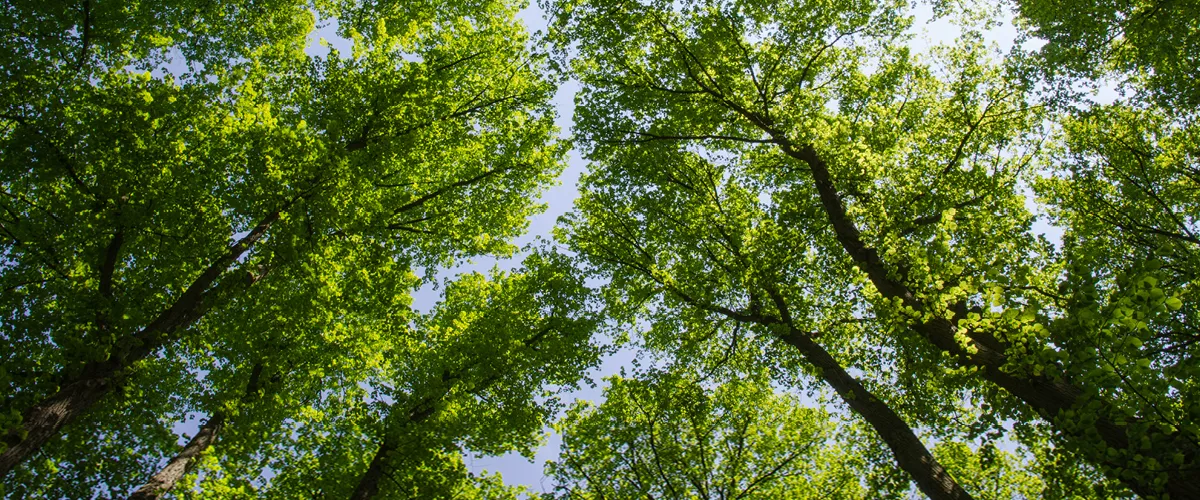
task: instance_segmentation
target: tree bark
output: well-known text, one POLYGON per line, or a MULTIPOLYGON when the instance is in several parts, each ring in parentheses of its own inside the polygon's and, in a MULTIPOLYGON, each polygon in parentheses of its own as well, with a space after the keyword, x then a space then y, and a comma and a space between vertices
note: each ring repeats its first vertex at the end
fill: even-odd
POLYGON ((182 450, 169 461, 166 466, 157 473, 144 485, 130 495, 129 500, 154 500, 173 489, 177 482, 194 466, 195 462, 216 440, 225 423, 225 415, 217 411, 200 428, 196 435, 184 446, 182 450))
POLYGON ((782 340, 798 349, 809 363, 820 370, 820 375, 856 413, 863 417, 888 445, 900 467, 910 475, 923 493, 933 500, 966 500, 972 498, 932 455, 906 422, 887 405, 872 394, 852 376, 823 348, 811 339, 807 333, 792 329, 782 340))
MULTIPOLYGON (((59 390, 24 412, 22 424, 5 432, 3 442, 9 446, 0 455, 0 477, 4 477, 15 467, 39 449, 64 426, 77 418, 92 407, 112 389, 118 376, 134 363, 147 357, 157 349, 173 341, 172 334, 191 324, 202 316, 221 290, 212 286, 225 274, 230 266, 264 236, 271 225, 279 219, 281 212, 275 211, 268 215, 247 235, 232 245, 203 271, 169 308, 162 312, 148 325, 134 335, 129 347, 116 349, 106 360, 88 363, 79 374, 64 376, 59 390)), ((251 276, 241 283, 248 287, 263 276, 251 276)))
MULTIPOLYGON (((1093 425, 1084 428, 1076 421, 1063 421, 1063 412, 1076 407, 1085 391, 1061 378, 1009 373, 1002 369, 1008 358, 1004 344, 987 332, 971 331, 966 332, 976 351, 970 353, 955 337, 956 326, 950 319, 936 318, 911 326, 938 348, 955 356, 960 364, 979 367, 984 377, 1020 399, 1046 418, 1094 462, 1120 468, 1135 454, 1157 457, 1159 464, 1172 463, 1164 453, 1185 452, 1185 464, 1173 471, 1165 471, 1169 477, 1165 487, 1153 485, 1154 475, 1138 471, 1118 475, 1118 479, 1140 496, 1153 497, 1165 492, 1172 498, 1200 498, 1200 477, 1188 466, 1196 464, 1197 450, 1193 443, 1177 432, 1165 432, 1150 424, 1146 432, 1154 434, 1153 442, 1171 442, 1175 445, 1152 450, 1132 449, 1125 426, 1116 423, 1113 417, 1119 414, 1108 399, 1093 399, 1100 407, 1093 425), (1108 447, 1117 449, 1125 460, 1117 461, 1106 455, 1104 448, 1091 445, 1094 438, 1088 434, 1097 435, 1108 447)), ((811 145, 797 147, 778 131, 767 130, 785 154, 808 165, 824 209, 840 244, 858 266, 862 268, 882 296, 902 300, 904 305, 923 312, 924 306, 905 284, 889 276, 887 267, 876 250, 863 243, 859 230, 847 214, 845 205, 830 176, 827 165, 811 145)))
MULTIPOLYGON (((200 428, 195 436, 168 462, 166 466, 130 496, 129 500, 153 500, 172 490, 180 479, 193 468, 198 458, 215 443, 226 422, 226 415, 217 410, 200 428)), ((253 368, 245 390, 241 398, 241 403, 248 403, 257 398, 263 367, 261 363, 256 363, 253 368)))
POLYGON ((381 481, 388 456, 395 449, 385 440, 378 450, 371 462, 367 470, 360 478, 357 487, 350 497, 353 500, 368 500, 374 497, 378 493, 381 481))

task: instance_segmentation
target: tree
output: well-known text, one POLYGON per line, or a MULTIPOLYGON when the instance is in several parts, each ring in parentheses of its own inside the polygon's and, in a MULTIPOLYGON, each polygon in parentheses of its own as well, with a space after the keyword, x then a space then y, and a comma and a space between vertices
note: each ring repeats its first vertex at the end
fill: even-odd
MULTIPOLYGON (((524 4, 507 0, 381 2, 265 0, 119 3, 15 1, 0 9, 0 399, 0 494, 16 498, 165 497, 338 497, 516 498, 529 492, 467 469, 466 455, 533 452, 543 428, 562 408, 556 391, 573 387, 604 350, 597 331, 670 362, 670 369, 611 379, 605 404, 575 406, 563 423, 568 448, 554 469, 564 496, 805 496, 815 487, 854 496, 961 498, 1200 498, 1197 289, 1200 237, 1195 5, 1185 2, 1016 1, 1018 27, 1047 43, 1035 50, 992 51, 974 24, 952 45, 917 54, 907 47, 907 2, 699 0, 546 0, 552 22, 543 47, 530 40, 515 15, 524 4), (590 166, 576 210, 563 219, 556 237, 579 256, 534 250, 518 270, 444 280, 445 297, 432 313, 413 311, 412 292, 474 255, 510 258, 542 191, 561 170, 569 143, 557 139, 550 102, 564 65, 582 82, 575 132, 590 166), (1076 91, 1118 81, 1119 99, 1099 105, 1076 91), (352 46, 343 52, 315 42, 320 25, 352 46), (802 391, 825 408, 798 407, 802 391)), ((933 9, 989 24, 978 4, 938 1, 933 9)))
MULTIPOLYGON (((657 287, 666 292, 688 280, 687 294, 703 289, 697 304, 734 317, 766 312, 806 319, 814 333, 835 334, 834 324, 867 322, 887 334, 871 334, 869 328, 843 329, 835 344, 868 343, 875 351, 853 362, 884 371, 900 369, 898 381, 951 376, 941 400, 927 398, 919 409, 929 417, 934 407, 965 399, 989 413, 988 420, 1049 421, 1056 440, 1141 496, 1195 497, 1196 441, 1181 422, 1134 401, 1114 379, 1099 377, 1062 342, 1096 336, 1095 326, 1068 319, 1074 310, 1049 304, 1061 282, 1052 245, 1034 234, 1018 180, 1029 173, 1045 139, 1037 128, 1043 112, 1028 92, 1031 82, 1006 66, 989 63, 978 32, 967 31, 957 49, 938 49, 928 61, 914 56, 895 39, 906 23, 897 5, 862 4, 765 6, 752 2, 579 2, 555 5, 560 39, 579 51, 572 68, 584 84, 577 123, 588 157, 598 167, 583 203, 570 240, 605 269, 640 266, 658 285, 631 283, 631 290, 657 287), (625 224, 624 237, 676 238, 672 250, 610 237, 608 242, 590 237, 591 231, 625 224), (742 286, 774 281, 797 297, 784 303, 742 286), (702 205, 680 194, 698 186, 715 195, 702 205), (747 263, 726 270, 742 247, 747 263), (685 206, 689 208, 647 212, 643 207, 685 206), (633 206, 611 200, 637 196, 633 206), (715 213, 708 222, 688 214, 715 213), (738 199, 726 213, 719 204, 738 199), (730 225, 739 231, 720 235, 730 225)), ((1163 398, 1192 385, 1155 384, 1163 398)), ((1144 293, 1165 304, 1165 293, 1146 283, 1144 293)))
MULTIPOLYGON (((913 476, 925 494, 935 498, 963 498, 967 496, 944 471, 905 420, 882 397, 849 372, 816 338, 829 333, 807 313, 816 303, 842 298, 834 295, 810 296, 781 270, 802 273, 820 273, 817 263, 795 260, 776 250, 806 236, 780 229, 748 188, 754 181, 689 153, 670 149, 632 148, 623 150, 586 178, 576 214, 567 222, 571 247, 596 264, 596 272, 612 280, 613 288, 622 295, 614 300, 650 304, 644 317, 655 324, 651 333, 660 345, 707 331, 706 324, 734 321, 762 338, 776 337, 794 347, 817 376, 832 388, 845 404, 867 421, 890 447, 900 467, 913 476), (643 157, 651 169, 637 169, 631 157, 643 157)), ((844 305, 831 305, 831 311, 849 312, 844 305)))
POLYGON ((381 419, 375 452, 366 470, 357 479, 351 498, 367 499, 392 486, 401 497, 432 498, 439 495, 425 488, 432 483, 455 484, 453 477, 447 478, 425 468, 445 462, 439 454, 460 452, 459 445, 495 456, 514 449, 532 457, 534 441, 558 407, 548 387, 574 388, 585 371, 598 362, 599 349, 590 342, 599 322, 589 304, 589 292, 579 275, 570 269, 571 261, 558 254, 533 255, 519 274, 496 274, 491 282, 476 274, 466 275, 446 287, 445 297, 428 319, 419 322, 417 328, 424 335, 395 350, 395 367, 402 372, 393 379, 405 382, 388 390, 393 401, 381 419))
MULTIPOLYGON (((508 3, 486 1, 444 10, 423 4, 377 11, 353 4, 320 5, 319 13, 345 17, 339 28, 356 43, 352 54, 305 55, 303 42, 315 20, 306 5, 285 3, 213 10, 215 18, 175 24, 173 15, 191 15, 187 6, 172 4, 130 14, 145 23, 119 23, 122 13, 96 10, 84 1, 85 21, 53 16, 30 18, 48 23, 4 41, 32 47, 19 63, 39 71, 6 74, 6 86, 35 76, 42 93, 6 93, 3 142, 3 222, 4 384, 2 472, 7 473, 92 409, 104 412, 66 439, 77 442, 116 437, 145 447, 128 458, 145 463, 173 454, 174 442, 163 433, 162 417, 212 409, 204 402, 178 397, 194 391, 196 372, 245 372, 254 362, 244 349, 270 348, 269 338, 292 342, 287 353, 324 351, 323 360, 338 359, 368 371, 375 362, 355 355, 379 351, 368 329, 340 326, 337 310, 318 307, 349 298, 366 300, 377 314, 406 303, 416 265, 431 269, 466 255, 509 252, 506 240, 519 233, 537 206, 532 198, 562 168, 563 147, 552 140, 552 115, 546 104, 551 91, 508 3), (155 66, 170 49, 179 49, 193 66, 159 77, 131 69, 155 66), (266 324, 296 329, 284 332, 230 326, 266 324), (142 425, 119 420, 123 408, 131 408, 142 425), (62 34, 84 29, 87 40, 55 35, 49 26, 62 34), (65 64, 67 56, 84 53, 85 64, 65 64), (276 32, 275 22, 286 22, 295 29, 276 32), (166 383, 147 384, 151 372, 166 383)), ((109 481, 84 472, 91 479, 76 487, 119 487, 132 478, 109 481)), ((21 477, 54 477, 57 465, 34 464, 21 477)), ((366 374, 347 371, 341 383, 352 386, 366 374)), ((61 446, 85 453, 87 447, 66 441, 61 446)), ((235 383, 217 388, 227 393, 245 386, 235 383)))
POLYGON ((1173 114, 1193 114, 1200 101, 1200 88, 1195 85, 1200 59, 1200 27, 1194 21, 1200 14, 1200 8, 1192 2, 1108 0, 1074 0, 1067 2, 1045 2, 1037 0, 1013 1, 1017 9, 1017 17, 1027 34, 1047 42, 1039 49, 1038 68, 1058 83, 1072 84, 1089 83, 1108 77, 1117 77, 1125 89, 1145 96, 1165 107, 1173 108, 1173 114))
POLYGON ((1065 277, 1054 302, 1070 314, 1058 321, 1062 329, 1078 333, 1053 339, 1071 354, 1070 364, 1098 384, 1119 389, 1112 395, 1128 407, 1140 409, 1131 425, 1159 427, 1160 431, 1141 431, 1132 435, 1151 447, 1163 442, 1161 434, 1174 435, 1190 444, 1161 456, 1146 455, 1157 462, 1149 469, 1188 469, 1192 451, 1200 442, 1200 431, 1195 422, 1200 413, 1194 386, 1198 318, 1195 306, 1200 264, 1196 194, 1200 182, 1191 152, 1198 146, 1195 123, 1174 121, 1157 106, 1144 107, 1117 103, 1082 111, 1064 120, 1064 147, 1056 152, 1053 173, 1036 183, 1037 192, 1051 203, 1053 217, 1064 227, 1065 277))
MULTIPOLYGON (((1130 408, 1131 439, 1140 440, 1143 448, 1171 447, 1171 452, 1141 456, 1135 474, 1170 478, 1172 474, 1192 475, 1200 436, 1195 422, 1200 410, 1196 405, 1194 360, 1198 320, 1194 308, 1200 247, 1196 191, 1200 186, 1195 151, 1198 146, 1195 106, 1199 95, 1193 63, 1198 49, 1195 23, 1186 22, 1195 6, 1187 3, 1080 3, 1054 13, 1037 2, 1018 2, 1020 18, 1030 34, 1048 39, 1033 58, 1060 87, 1116 80, 1121 94, 1111 103, 1080 102, 1061 92, 1050 95, 1050 103, 1061 108, 1059 143, 1034 186, 1063 232, 1063 264, 1065 277, 1053 299, 1058 307, 1069 312, 1060 322, 1073 336, 1058 335, 1053 341, 1071 354, 1070 364, 1100 386, 1117 388, 1109 393, 1130 408), (1164 435, 1177 441, 1167 445, 1164 435)), ((1200 488, 1174 490, 1173 497, 1196 495, 1200 488)))
POLYGON ((796 398, 774 392, 764 373, 716 384, 705 384, 696 373, 674 367, 664 372, 650 372, 634 378, 609 377, 603 404, 576 403, 559 424, 564 442, 560 458, 549 466, 549 475, 554 478, 557 498, 628 498, 860 498, 864 495, 850 455, 831 441, 833 428, 831 416, 820 410, 802 407, 796 398))

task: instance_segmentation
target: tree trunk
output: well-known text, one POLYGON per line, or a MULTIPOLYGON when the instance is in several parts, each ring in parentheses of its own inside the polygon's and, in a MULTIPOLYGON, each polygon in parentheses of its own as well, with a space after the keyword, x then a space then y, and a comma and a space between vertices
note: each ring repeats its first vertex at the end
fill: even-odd
MULTIPOLYGON (((168 462, 166 466, 130 496, 130 500, 155 500, 165 493, 171 491, 182 476, 191 470, 198 458, 214 444, 225 424, 226 416, 218 410, 202 425, 195 436, 168 462)), ((250 402, 257 398, 263 367, 261 363, 255 363, 241 399, 242 404, 250 402)))
POLYGON ((392 446, 385 440, 384 444, 379 447, 367 470, 360 478, 357 487, 351 496, 351 500, 368 500, 374 497, 378 493, 381 479, 383 478, 384 470, 388 456, 393 450, 392 446))
POLYGON ((111 389, 111 376, 114 370, 113 363, 89 363, 82 375, 72 382, 62 385, 59 391, 39 403, 26 412, 21 426, 7 432, 4 436, 4 441, 8 446, 0 456, 0 477, 4 476, 23 460, 36 451, 67 422, 75 418, 93 405, 111 389))
MULTIPOLYGON (((359 479, 357 487, 350 497, 353 500, 365 500, 373 498, 379 491, 380 481, 383 477, 388 456, 396 451, 397 445, 386 436, 367 469, 359 479)), ((403 425, 418 424, 431 417, 437 412, 437 404, 447 393, 427 396, 408 408, 403 425)), ((482 360, 475 360, 459 368, 454 372, 446 371, 439 375, 443 384, 460 379, 482 363, 482 360)), ((532 348, 543 340, 549 332, 553 331, 552 325, 548 324, 533 334, 530 338, 523 340, 522 344, 527 348, 532 348)), ((483 380, 472 392, 481 391, 499 380, 499 375, 493 375, 483 380)))
POLYGON ((181 451, 170 460, 164 468, 157 473, 144 485, 130 495, 129 500, 154 500, 173 489, 177 482, 194 466, 195 462, 216 440, 225 423, 225 415, 219 412, 208 419, 193 438, 185 445, 181 451))
POLYGON ((820 375, 856 413, 863 417, 888 445, 900 467, 912 477, 921 491, 933 500, 966 500, 972 498, 936 460, 907 423, 886 404, 873 395, 854 378, 823 348, 814 342, 806 333, 793 330, 782 340, 798 349, 809 363, 820 370, 820 375))
MULTIPOLYGON (((212 287, 233 263, 262 238, 273 223, 280 218, 280 210, 268 215, 247 235, 227 249, 225 253, 209 265, 174 303, 140 331, 133 335, 132 347, 114 351, 107 360, 88 363, 79 374, 66 377, 59 390, 24 412, 22 425, 5 431, 3 442, 9 446, 0 456, 0 477, 4 477, 15 467, 39 449, 64 426, 86 412, 113 388, 116 377, 136 362, 147 357, 157 349, 173 341, 172 334, 199 319, 222 291, 220 286, 212 287)), ((248 287, 261 277, 253 275, 240 283, 248 287)))
MULTIPOLYGON (((950 319, 936 318, 911 326, 938 348, 955 356, 961 364, 978 366, 984 377, 1023 401, 1050 421, 1057 430, 1095 463, 1123 469, 1136 454, 1155 458, 1161 464, 1173 463, 1167 455, 1179 451, 1185 454, 1185 463, 1173 470, 1164 470, 1169 478, 1165 487, 1153 484, 1155 474, 1141 470, 1118 473, 1117 478, 1140 496, 1153 497, 1165 492, 1172 498, 1200 498, 1200 475, 1193 472, 1197 451, 1195 444, 1177 431, 1165 431, 1154 425, 1146 426, 1153 443, 1173 443, 1156 449, 1132 450, 1125 426, 1115 423, 1123 413, 1116 410, 1110 401, 1099 396, 1091 402, 1099 406, 1094 423, 1081 425, 1078 421, 1061 419, 1063 412, 1076 406, 1084 390, 1060 378, 1008 373, 1002 369, 1008 357, 1002 342, 986 332, 968 331, 967 335, 977 352, 969 352, 955 337, 956 326, 950 319), (1108 456, 1103 446, 1094 446, 1096 435, 1110 448, 1120 451, 1117 457, 1108 456)), ((807 164, 812 174, 825 212, 843 249, 867 274, 870 280, 883 297, 901 299, 906 306, 922 312, 924 306, 905 284, 890 277, 887 268, 877 251, 863 242, 859 231, 847 214, 845 205, 831 179, 827 166, 811 145, 796 147, 777 131, 769 131, 784 153, 807 164)))

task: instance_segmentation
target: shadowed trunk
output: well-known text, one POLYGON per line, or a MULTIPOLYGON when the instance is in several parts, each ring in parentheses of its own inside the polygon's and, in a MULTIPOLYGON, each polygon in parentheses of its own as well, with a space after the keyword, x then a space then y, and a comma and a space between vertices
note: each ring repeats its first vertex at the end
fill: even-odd
POLYGON ((355 490, 350 497, 353 500, 368 500, 374 497, 378 493, 381 481, 388 456, 394 450, 386 441, 379 448, 366 472, 362 475, 355 490))
MULTIPOLYGON (((214 413, 200 428, 195 436, 169 461, 165 467, 153 476, 150 480, 131 495, 129 500, 150 500, 155 499, 172 490, 180 479, 191 470, 198 458, 215 443, 226 422, 225 414, 219 411, 214 413)), ((258 398, 262 368, 262 363, 257 363, 253 368, 241 400, 243 404, 258 398)))
POLYGON ((129 500, 149 500, 156 499, 172 489, 180 479, 194 466, 196 459, 215 442, 225 423, 225 415, 218 412, 208 419, 193 438, 185 445, 179 453, 172 458, 164 468, 157 473, 144 485, 130 495, 129 500))
POLYGON ((816 343, 806 333, 793 330, 783 340, 798 349, 809 363, 820 370, 820 375, 856 413, 863 417, 888 445, 900 467, 910 475, 923 493, 933 500, 966 500, 972 498, 936 460, 907 423, 886 404, 873 395, 845 370, 826 350, 816 343))
POLYGON ((87 411, 113 389, 117 377, 136 362, 145 358, 159 348, 176 340, 171 335, 199 319, 228 286, 250 286, 263 276, 264 272, 233 283, 226 280, 214 287, 230 266, 263 237, 272 224, 280 218, 280 211, 275 211, 268 215, 247 235, 232 245, 203 271, 177 300, 144 328, 132 336, 131 347, 116 350, 107 360, 87 363, 81 372, 73 376, 66 376, 57 391, 24 412, 21 425, 7 430, 2 441, 9 446, 0 456, 0 477, 7 475, 11 470, 38 450, 63 427, 87 411))
MULTIPOLYGON (((359 479, 356 489, 349 497, 353 500, 367 500, 373 498, 378 493, 381 480, 384 476, 384 469, 387 465, 388 457, 396 451, 397 447, 387 435, 383 441, 372 460, 368 468, 359 479)), ((426 398, 409 410, 406 425, 419 423, 431 417, 436 411, 436 403, 444 394, 438 397, 432 397, 426 398)), ((443 376, 443 380, 447 381, 459 377, 464 369, 458 375, 448 376, 443 376)))

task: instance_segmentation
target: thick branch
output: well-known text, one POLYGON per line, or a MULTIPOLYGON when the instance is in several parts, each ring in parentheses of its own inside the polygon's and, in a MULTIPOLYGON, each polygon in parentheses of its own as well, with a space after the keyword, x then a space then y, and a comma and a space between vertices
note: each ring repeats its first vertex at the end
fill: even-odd
MULTIPOLYGON (((281 212, 276 211, 269 214, 247 235, 229 247, 202 272, 179 298, 148 325, 133 336, 132 346, 115 352, 106 360, 88 363, 79 374, 64 377, 59 390, 23 413, 22 425, 8 430, 3 438, 8 447, 0 456, 0 477, 7 475, 14 467, 38 450, 64 426, 87 411, 112 389, 117 375, 171 340, 171 334, 195 321, 216 299, 212 285, 239 258, 264 236, 273 223, 279 219, 281 212)), ((242 281, 248 286, 261 276, 242 281)))
POLYGON ((225 425, 225 417, 223 413, 217 412, 202 425, 195 436, 157 473, 145 484, 129 496, 129 500, 155 500, 171 490, 175 485, 193 466, 202 453, 210 447, 216 440, 218 435, 225 425))
POLYGON ((936 460, 904 420, 857 381, 826 351, 812 340, 808 334, 793 328, 782 340, 796 347, 810 364, 819 369, 820 375, 854 411, 864 418, 888 445, 900 467, 910 474, 922 492, 932 499, 967 499, 972 498, 936 460))
MULTIPOLYGON (((226 415, 218 410, 200 427, 196 435, 157 473, 151 479, 132 494, 128 500, 154 500, 171 491, 182 477, 192 469, 202 454, 214 444, 226 422, 226 415)), ((258 397, 263 366, 260 362, 253 367, 241 399, 242 404, 251 402, 258 397)))
MULTIPOLYGON (((494 175, 502 173, 512 169, 513 165, 510 164, 504 167, 485 171, 475 176, 449 184, 417 198, 395 209, 393 215, 399 215, 413 209, 421 207, 426 203, 454 189, 473 185, 494 175)), ((399 226, 391 225, 388 229, 399 229, 399 226)))
POLYGON ((120 251, 124 241, 124 229, 118 226, 114 233, 112 238, 106 248, 104 256, 99 271, 100 272, 98 289, 101 296, 107 299, 112 299, 112 285, 115 268, 120 256, 120 251))
POLYGON ((380 482, 384 475, 384 470, 388 457, 396 450, 385 440, 384 444, 379 447, 370 464, 367 470, 361 477, 354 492, 350 496, 351 500, 369 500, 379 492, 380 482))

